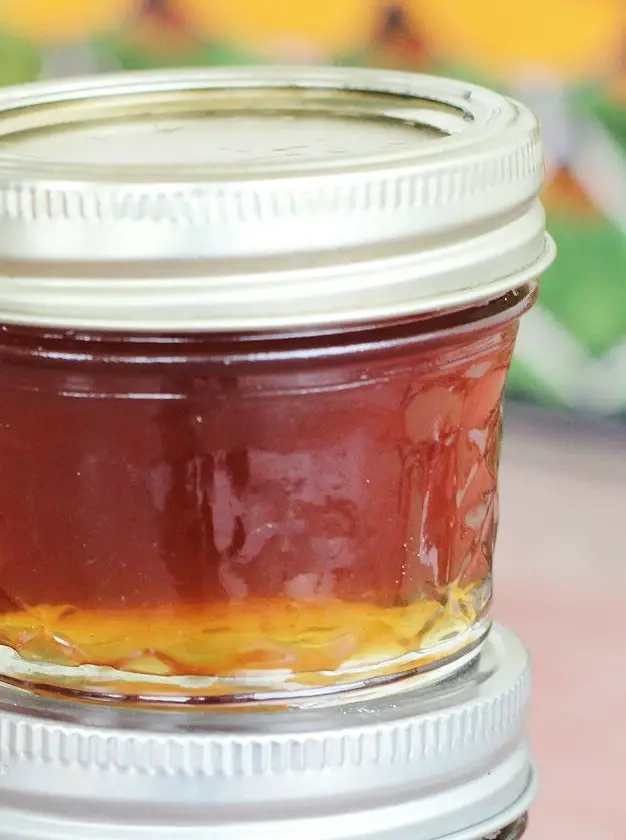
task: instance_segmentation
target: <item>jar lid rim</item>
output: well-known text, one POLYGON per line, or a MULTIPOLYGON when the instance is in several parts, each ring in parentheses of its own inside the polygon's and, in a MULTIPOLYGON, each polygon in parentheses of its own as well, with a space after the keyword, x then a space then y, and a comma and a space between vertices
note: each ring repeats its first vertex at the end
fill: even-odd
POLYGON ((0 255, 22 295, 0 293, 0 318, 8 322, 42 324, 50 303, 41 290, 48 279, 69 327, 89 322, 102 329, 147 329, 170 320, 178 303, 176 330, 217 329, 226 320, 239 330, 249 318, 244 303, 255 297, 253 330, 310 319, 352 320, 350 301, 362 299, 370 319, 378 317, 402 262, 414 278, 402 281, 403 315, 455 306, 459 293, 472 302, 486 299, 493 284, 508 278, 519 286, 517 274, 545 258, 545 221, 537 199, 544 173, 538 122, 524 105, 475 85, 427 75, 355 68, 257 67, 143 72, 32 84, 0 90, 0 255), (320 312, 324 283, 304 277, 316 268, 329 285, 351 265, 347 296, 320 312), (257 293, 272 276, 297 275, 277 295, 257 293), (133 300, 116 304, 125 273, 135 279, 133 300), (195 270, 193 283, 176 280, 195 270), (162 282, 150 282, 155 264, 162 282), (106 286, 106 301, 97 296, 106 286))

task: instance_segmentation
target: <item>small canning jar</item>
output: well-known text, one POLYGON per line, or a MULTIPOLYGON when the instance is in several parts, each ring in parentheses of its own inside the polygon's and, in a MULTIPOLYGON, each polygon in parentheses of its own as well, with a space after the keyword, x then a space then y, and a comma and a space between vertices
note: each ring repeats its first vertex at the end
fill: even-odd
POLYGON ((536 121, 524 107, 473 85, 409 74, 359 70, 257 68, 150 73, 39 84, 0 93, 0 545, 0 676, 9 683, 81 697, 178 702, 297 702, 454 670, 476 653, 489 628, 492 558, 498 517, 497 486, 502 394, 520 315, 535 301, 537 278, 553 257, 538 199, 543 164, 536 121))

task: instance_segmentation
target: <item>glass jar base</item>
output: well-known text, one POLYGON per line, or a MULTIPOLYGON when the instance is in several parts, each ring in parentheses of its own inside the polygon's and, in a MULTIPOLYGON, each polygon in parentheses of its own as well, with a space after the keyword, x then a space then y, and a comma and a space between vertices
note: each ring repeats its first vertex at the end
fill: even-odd
POLYGON ((291 706, 298 707, 334 705, 368 697, 387 695, 406 688, 408 683, 429 684, 450 676, 468 665, 478 653, 492 623, 484 618, 463 633, 428 649, 373 664, 358 663, 337 673, 294 673, 284 670, 267 673, 251 672, 227 678, 190 676, 158 676, 93 665, 67 666, 29 661, 24 659, 10 647, 0 646, 0 682, 37 693, 89 701, 167 706, 194 705, 221 706, 291 706))

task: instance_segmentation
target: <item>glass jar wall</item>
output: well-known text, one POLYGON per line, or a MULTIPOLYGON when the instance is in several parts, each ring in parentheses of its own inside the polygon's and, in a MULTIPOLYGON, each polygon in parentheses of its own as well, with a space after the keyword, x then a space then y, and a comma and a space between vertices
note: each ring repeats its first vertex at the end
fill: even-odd
POLYGON ((402 323, 314 335, 132 336, 4 327, 0 339, 0 504, 3 561, 0 571, 0 668, 6 679, 31 687, 113 699, 122 696, 197 702, 287 697, 374 685, 461 659, 479 644, 488 628, 492 558, 498 516, 497 483, 502 391, 514 344, 518 318, 534 299, 534 284, 455 314, 406 320, 402 323))

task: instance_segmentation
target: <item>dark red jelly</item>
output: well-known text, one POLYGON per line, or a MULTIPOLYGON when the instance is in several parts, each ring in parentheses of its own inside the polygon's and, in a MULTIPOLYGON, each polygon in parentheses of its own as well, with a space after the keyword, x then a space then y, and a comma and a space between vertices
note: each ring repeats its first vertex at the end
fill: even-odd
POLYGON ((458 660, 478 645, 488 626, 493 546, 498 517, 497 478, 503 388, 514 345, 518 317, 534 300, 534 285, 487 304, 453 314, 315 335, 117 335, 50 332, 6 326, 0 335, 0 670, 13 682, 86 696, 208 701, 298 696, 380 683, 458 660))

